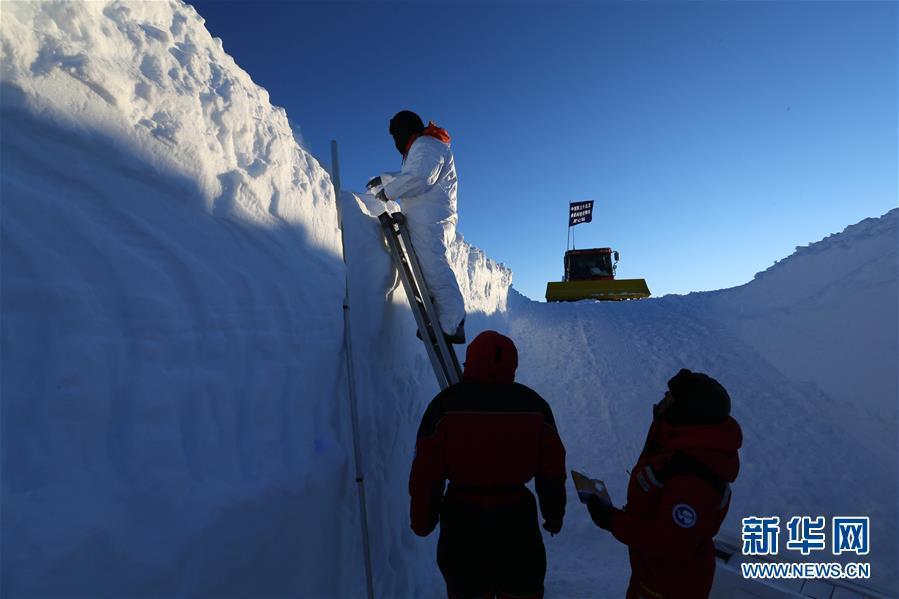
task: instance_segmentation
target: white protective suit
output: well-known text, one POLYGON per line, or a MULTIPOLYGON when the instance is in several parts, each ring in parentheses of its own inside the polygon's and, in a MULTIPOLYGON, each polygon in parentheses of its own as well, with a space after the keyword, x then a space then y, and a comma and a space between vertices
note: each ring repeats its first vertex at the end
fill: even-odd
POLYGON ((454 273, 449 265, 447 254, 449 245, 454 240, 457 221, 457 178, 452 151, 448 144, 428 135, 422 135, 413 142, 399 173, 385 173, 380 176, 385 195, 392 200, 399 200, 408 225, 409 233, 427 284, 434 299, 441 327, 446 334, 453 335, 465 315, 464 300, 454 273))

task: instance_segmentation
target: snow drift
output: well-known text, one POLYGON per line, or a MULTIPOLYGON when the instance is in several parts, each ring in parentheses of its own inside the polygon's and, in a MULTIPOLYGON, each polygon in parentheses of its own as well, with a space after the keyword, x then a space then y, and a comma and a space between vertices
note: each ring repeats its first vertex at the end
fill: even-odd
MULTIPOLYGON (((891 593, 899 583, 896 534, 897 526, 897 337, 899 208, 879 218, 869 219, 798 251, 755 277, 751 283, 732 289, 624 303, 537 304, 511 292, 509 313, 510 333, 521 348, 520 380, 540 391, 553 405, 571 467, 604 477, 614 498, 623 502, 629 469, 642 447, 652 404, 660 400, 669 377, 683 367, 708 373, 722 381, 732 397, 734 415, 744 430, 741 473, 733 487, 733 503, 721 534, 739 540, 740 518, 752 515, 780 515, 782 522, 794 515, 869 515, 872 520, 872 584, 891 593)), ((621 585, 607 576, 616 567, 627 568, 623 548, 608 536, 598 536, 583 511, 571 500, 567 529, 574 539, 565 559, 550 559, 551 576, 547 587, 562 596, 578 595, 587 587, 601 596, 620 596, 621 585)), ((812 554, 811 559, 830 561, 833 557, 812 554)))
MULTIPOLYGON (((376 590, 379 596, 431 596, 442 587, 433 560, 434 538, 417 539, 408 528, 407 479, 418 421, 437 388, 380 235, 376 217, 381 207, 367 196, 345 193, 339 199, 348 246, 342 252, 334 193, 327 172, 297 144, 285 114, 223 51, 191 6, 175 2, 10 3, 0 22, 2 329, 0 339, 2 414, 2 596, 239 596, 362 596, 364 592, 342 341, 344 284, 349 283, 376 590)), ((571 465, 605 478, 617 502, 664 383, 681 366, 707 371, 727 385, 746 435, 744 466, 725 531, 733 534, 743 514, 871 514, 876 583, 885 588, 896 587, 896 234, 897 210, 813 244, 737 289, 627 303, 548 305, 529 301, 511 289, 511 272, 459 238, 450 255, 467 303, 469 336, 487 327, 507 332, 520 344, 520 377, 553 404, 571 465)), ((595 528, 572 497, 564 534, 548 539, 548 596, 619 596, 626 583, 625 549, 595 528)))

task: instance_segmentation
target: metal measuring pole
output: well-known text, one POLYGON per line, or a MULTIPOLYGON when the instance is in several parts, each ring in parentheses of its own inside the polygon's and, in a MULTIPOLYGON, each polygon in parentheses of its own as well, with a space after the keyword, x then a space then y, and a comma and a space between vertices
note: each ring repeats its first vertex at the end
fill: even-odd
MULTIPOLYGON (((363 469, 359 438, 358 416, 352 345, 351 340, 349 270, 346 270, 345 293, 343 304, 344 326, 344 339, 349 397, 350 403, 355 463, 355 475, 358 491, 364 560, 368 599, 374 599, 370 544, 367 517, 363 469)), ((340 196, 340 181, 338 155, 338 148, 336 140, 331 140, 331 172, 341 237, 343 256, 346 266, 346 248, 342 215, 342 208, 340 196)))

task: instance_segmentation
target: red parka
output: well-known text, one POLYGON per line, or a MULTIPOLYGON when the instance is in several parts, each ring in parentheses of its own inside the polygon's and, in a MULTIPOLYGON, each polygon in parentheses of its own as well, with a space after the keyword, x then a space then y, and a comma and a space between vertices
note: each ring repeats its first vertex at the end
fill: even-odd
POLYGON ((426 410, 417 435, 416 450, 409 481, 411 526, 416 535, 427 536, 437 526, 446 480, 450 481, 447 495, 484 506, 499 505, 515 501, 529 492, 524 485, 533 477, 541 511, 545 519, 554 530, 561 528, 565 510, 565 450, 558 433, 550 406, 535 392, 526 386, 513 382, 517 363, 517 351, 511 340, 493 331, 488 331, 479 335, 468 347, 463 381, 444 390, 434 398, 426 410))
POLYGON ((651 426, 644 449, 631 473, 625 509, 613 513, 610 529, 617 539, 628 546, 632 572, 627 599, 695 599, 708 597, 714 577, 715 557, 713 541, 727 513, 730 502, 730 483, 735 480, 739 469, 738 449, 742 443, 742 430, 733 418, 728 417, 721 424, 676 427, 658 418, 651 426))

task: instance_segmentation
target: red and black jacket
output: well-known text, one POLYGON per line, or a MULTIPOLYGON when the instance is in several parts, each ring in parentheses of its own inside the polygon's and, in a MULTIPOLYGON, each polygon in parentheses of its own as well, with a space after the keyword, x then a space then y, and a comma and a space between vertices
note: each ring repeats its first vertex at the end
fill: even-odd
POLYGON ((448 498, 489 506, 515 501, 528 492, 525 483, 534 478, 541 511, 546 521, 561 526, 565 508, 565 450, 557 431, 550 406, 536 392, 525 386, 514 382, 485 382, 471 379, 476 369, 469 358, 466 368, 466 380, 444 390, 433 399, 423 417, 418 433, 409 486, 411 498, 411 527, 417 535, 426 536, 437 526, 445 482, 449 480, 448 498))
POLYGON ((693 599, 708 596, 713 581, 715 562, 713 541, 727 513, 730 502, 730 483, 735 480, 739 469, 738 449, 742 443, 742 430, 732 417, 713 425, 675 426, 663 420, 653 422, 643 451, 631 473, 625 510, 615 510, 610 527, 614 536, 629 547, 632 575, 627 597, 645 597, 653 599, 693 599))

